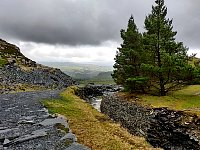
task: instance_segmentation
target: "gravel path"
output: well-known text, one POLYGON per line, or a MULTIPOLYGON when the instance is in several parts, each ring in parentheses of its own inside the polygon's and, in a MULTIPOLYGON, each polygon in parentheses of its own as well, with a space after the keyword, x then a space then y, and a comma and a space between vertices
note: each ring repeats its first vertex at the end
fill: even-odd
POLYGON ((74 134, 70 130, 67 123, 62 116, 51 116, 48 112, 40 102, 41 99, 54 98, 58 97, 60 91, 39 91, 35 92, 26 92, 22 93, 8 94, 0 95, 0 150, 87 150, 89 149, 81 145, 76 142, 77 140, 74 134))

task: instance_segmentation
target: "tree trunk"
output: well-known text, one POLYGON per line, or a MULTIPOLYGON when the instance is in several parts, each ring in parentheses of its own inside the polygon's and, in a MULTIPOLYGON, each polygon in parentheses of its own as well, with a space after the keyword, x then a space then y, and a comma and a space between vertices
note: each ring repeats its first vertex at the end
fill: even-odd
POLYGON ((166 96, 166 93, 164 83, 164 81, 161 77, 160 79, 160 95, 162 96, 166 96))
MULTIPOLYGON (((158 16, 157 29, 158 27, 157 34, 157 53, 158 61, 158 65, 161 70, 162 66, 161 58, 160 47, 160 12, 159 10, 158 16)), ((163 73, 161 72, 159 72, 159 78, 160 82, 159 80, 160 84, 160 94, 161 96, 165 96, 166 95, 165 86, 163 75, 163 73)), ((159 4, 160 6, 160 1, 159 4)))

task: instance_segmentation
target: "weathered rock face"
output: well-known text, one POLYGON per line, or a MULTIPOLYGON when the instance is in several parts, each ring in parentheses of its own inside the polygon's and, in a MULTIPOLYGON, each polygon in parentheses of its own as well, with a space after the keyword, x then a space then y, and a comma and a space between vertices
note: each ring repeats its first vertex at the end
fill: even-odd
POLYGON ((106 94, 103 98, 101 105, 101 112, 106 114, 115 121, 119 121, 122 125, 124 127, 128 129, 130 133, 141 136, 145 137, 149 143, 156 147, 160 147, 169 150, 173 149, 176 150, 196 150, 200 149, 200 119, 195 115, 186 113, 181 111, 177 111, 169 110, 166 108, 158 108, 154 109, 146 107, 144 107, 139 104, 135 102, 129 102, 120 98, 115 94, 106 94))
POLYGON ((19 87, 20 85, 39 86, 44 88, 45 89, 56 89, 56 88, 60 89, 75 84, 75 81, 69 76, 63 73, 61 70, 41 65, 27 58, 20 52, 19 48, 2 40, 0 40, 0 93, 6 93, 11 91, 15 91, 20 88, 19 87))

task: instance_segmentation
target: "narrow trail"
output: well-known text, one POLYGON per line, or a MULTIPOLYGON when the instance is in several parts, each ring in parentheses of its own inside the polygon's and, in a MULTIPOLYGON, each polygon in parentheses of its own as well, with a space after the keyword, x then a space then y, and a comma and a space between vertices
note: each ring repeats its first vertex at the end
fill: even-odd
POLYGON ((55 98, 59 96, 59 91, 46 91, 26 92, 22 93, 6 94, 0 95, 0 150, 45 150, 89 150, 82 145, 77 143, 77 140, 75 136, 71 131, 65 119, 61 116, 56 117, 49 114, 48 112, 41 103, 40 100, 44 99, 55 98))

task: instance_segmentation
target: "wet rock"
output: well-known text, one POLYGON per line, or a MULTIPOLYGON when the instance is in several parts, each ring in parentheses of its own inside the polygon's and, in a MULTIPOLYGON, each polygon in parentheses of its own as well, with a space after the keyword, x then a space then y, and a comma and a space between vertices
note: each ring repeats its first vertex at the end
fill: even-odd
POLYGON ((122 90, 122 87, 121 87, 117 85, 101 85, 89 84, 84 87, 78 89, 78 90, 74 93, 78 96, 83 99, 87 102, 91 104, 96 110, 101 111, 100 108, 102 97, 104 94, 112 92, 110 93, 112 93, 122 90))
POLYGON ((116 85, 101 85, 87 84, 89 85, 84 86, 86 87, 80 88, 76 91, 76 95, 80 96, 83 99, 89 102, 90 102, 93 97, 103 96, 104 93, 111 92, 115 92, 121 90, 121 87, 116 85))

